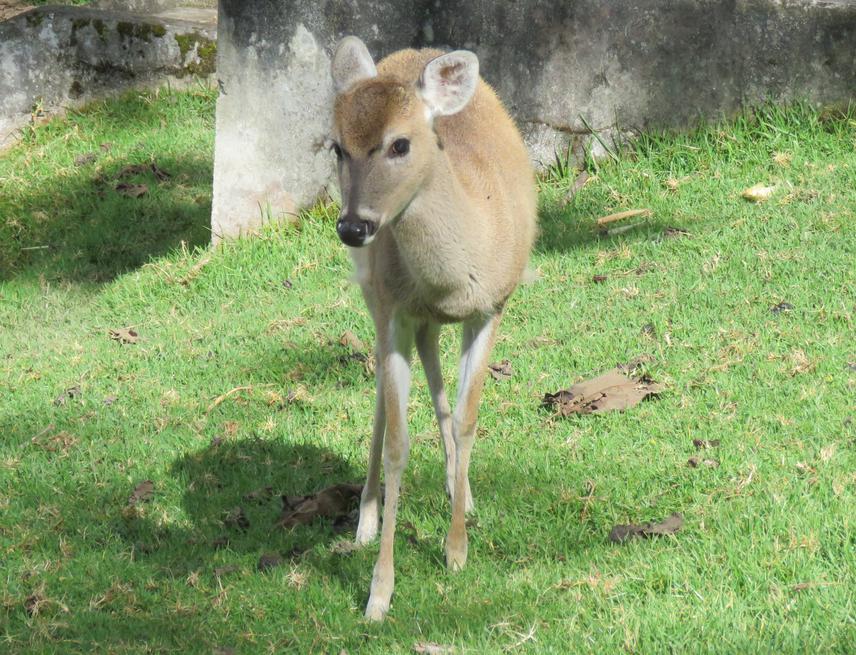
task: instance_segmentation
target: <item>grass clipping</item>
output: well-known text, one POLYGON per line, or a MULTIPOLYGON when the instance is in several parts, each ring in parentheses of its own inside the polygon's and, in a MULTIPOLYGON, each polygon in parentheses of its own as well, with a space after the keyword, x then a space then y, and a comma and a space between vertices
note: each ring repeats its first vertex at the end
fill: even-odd
POLYGON ((663 389, 662 385, 658 384, 645 375, 629 377, 627 373, 632 373, 633 366, 619 366, 612 370, 592 379, 575 384, 568 389, 563 389, 555 393, 546 393, 541 404, 546 408, 554 410, 560 415, 566 417, 575 414, 588 414, 627 409, 634 406, 647 397, 660 393, 663 389))

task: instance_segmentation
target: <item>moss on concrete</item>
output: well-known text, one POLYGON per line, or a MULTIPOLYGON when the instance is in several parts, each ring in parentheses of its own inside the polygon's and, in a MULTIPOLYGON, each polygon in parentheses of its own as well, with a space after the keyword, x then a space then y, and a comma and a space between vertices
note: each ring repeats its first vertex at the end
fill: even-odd
POLYGON ((44 16, 38 11, 32 11, 26 15, 26 20, 28 24, 32 27, 37 27, 41 25, 44 20, 44 16))
POLYGON ((127 39, 134 38, 141 39, 147 42, 151 42, 152 38, 161 38, 166 35, 167 30, 164 25, 157 23, 134 23, 122 21, 117 23, 117 30, 120 35, 127 39))
POLYGON ((179 47, 186 74, 206 76, 216 72, 216 42, 198 34, 176 34, 175 39, 179 47))

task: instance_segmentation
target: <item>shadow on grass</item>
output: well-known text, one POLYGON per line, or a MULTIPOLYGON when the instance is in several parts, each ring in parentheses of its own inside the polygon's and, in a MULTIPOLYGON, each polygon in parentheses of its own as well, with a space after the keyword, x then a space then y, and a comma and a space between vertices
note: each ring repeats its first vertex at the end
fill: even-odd
POLYGON ((112 161, 99 170, 90 165, 75 169, 75 174, 64 180, 47 180, 31 190, 19 201, 34 221, 19 233, 4 235, 7 243, 1 248, 0 280, 8 280, 19 275, 39 274, 74 282, 105 282, 177 247, 183 242, 191 247, 209 242, 211 162, 200 158, 195 159, 161 156, 156 161, 162 180, 151 169, 122 173, 123 167, 133 165, 148 166, 151 162, 149 154, 131 154, 126 161, 112 161), (116 188, 121 184, 130 185, 126 193, 135 193, 147 189, 138 197, 129 197, 116 188))

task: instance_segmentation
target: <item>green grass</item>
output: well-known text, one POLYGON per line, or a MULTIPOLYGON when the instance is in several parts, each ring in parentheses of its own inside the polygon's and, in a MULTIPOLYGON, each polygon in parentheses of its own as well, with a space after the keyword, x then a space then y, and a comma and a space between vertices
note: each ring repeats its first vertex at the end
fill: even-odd
MULTIPOLYGON (((131 95, 38 128, 0 159, 0 549, 0 651, 12 653, 275 652, 408 653, 417 641, 453 645, 461 652, 850 652, 856 636, 856 430, 854 426, 856 278, 856 115, 822 115, 808 107, 768 108, 683 135, 646 135, 616 163, 605 163, 565 208, 559 202, 572 181, 566 174, 542 181, 541 237, 533 261, 541 276, 511 299, 493 360, 511 359, 514 377, 486 385, 472 469, 476 514, 467 569, 456 576, 444 571, 442 544, 449 518, 438 442, 424 376, 417 369, 411 400, 411 458, 404 484, 396 559, 397 583, 391 614, 383 625, 367 625, 361 618, 377 547, 342 555, 330 548, 342 537, 324 522, 287 532, 275 528, 279 493, 299 494, 363 477, 374 397, 372 376, 338 339, 347 329, 369 344, 373 333, 328 207, 305 214, 296 226, 267 226, 259 237, 206 251, 214 96, 200 92, 131 95), (668 388, 661 398, 621 413, 556 420, 539 408, 541 396, 644 353, 655 358, 648 371, 668 388), (678 510, 686 525, 676 536, 615 546, 606 539, 614 523, 660 519, 678 510), (164 183, 143 175, 151 193, 136 200, 117 195, 107 182, 123 165, 153 161, 173 176, 164 183), (595 218, 628 208, 651 208, 639 226, 617 236, 597 237, 595 218), (720 439, 718 468, 689 469, 693 438, 720 439), (152 479, 155 498, 132 513, 124 508, 137 482, 152 479), (776 185, 772 199, 755 205, 740 199, 740 191, 758 182, 776 185), (223 517, 242 504, 251 524, 245 532, 223 526, 223 517), (255 568, 262 553, 286 554, 286 564, 262 574, 255 568), (139 343, 122 346, 107 331, 129 325, 139 333, 139 343), (241 496, 269 484, 276 496, 263 504, 246 503, 241 496), (74 167, 76 156, 97 152, 93 163, 74 167), (80 391, 60 405, 54 402, 72 386, 80 391), (668 226, 689 232, 668 237, 668 226), (771 312, 782 301, 794 309, 771 312)), ((453 379, 458 336, 445 331, 447 379, 453 379)))

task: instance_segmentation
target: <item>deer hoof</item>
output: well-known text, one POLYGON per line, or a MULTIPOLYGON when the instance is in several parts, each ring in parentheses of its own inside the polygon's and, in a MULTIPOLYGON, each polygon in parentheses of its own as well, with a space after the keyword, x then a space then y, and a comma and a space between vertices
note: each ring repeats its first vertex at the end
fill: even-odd
POLYGON ((462 547, 451 547, 448 543, 446 547, 446 558, 447 568, 451 571, 455 572, 460 571, 464 568, 467 558, 467 546, 465 542, 462 547))
POLYGON ((390 603, 376 600, 374 598, 370 598, 364 614, 366 620, 376 622, 383 621, 389 609, 389 604, 390 603))

